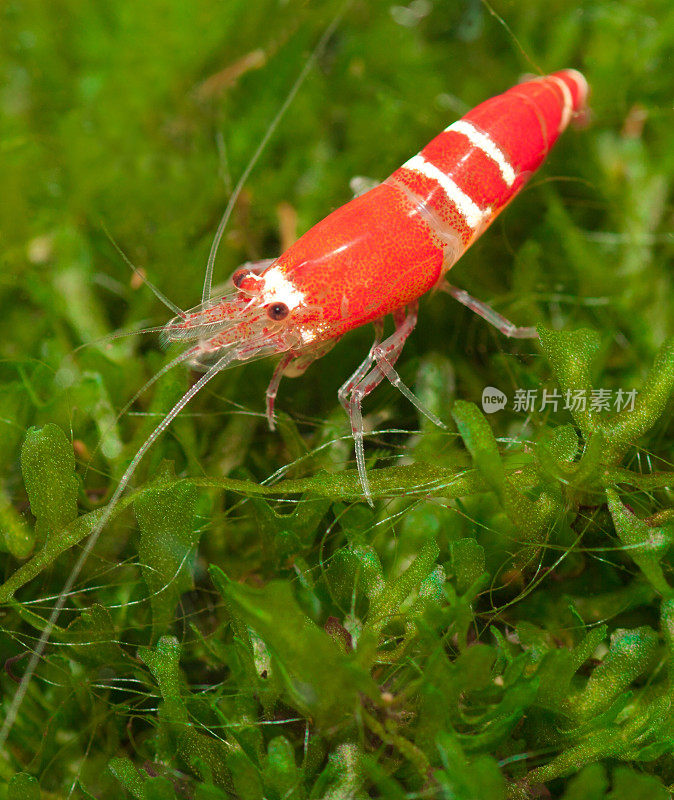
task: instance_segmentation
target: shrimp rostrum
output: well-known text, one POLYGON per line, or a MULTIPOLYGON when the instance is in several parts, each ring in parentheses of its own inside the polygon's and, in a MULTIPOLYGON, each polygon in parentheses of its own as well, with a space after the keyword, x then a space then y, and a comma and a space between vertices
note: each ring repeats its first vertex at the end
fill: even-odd
MULTIPOLYGON (((163 331, 167 342, 193 342, 182 358, 207 371, 179 404, 180 408, 209 379, 231 363, 273 354, 281 356, 267 391, 267 416, 273 429, 274 402, 281 376, 299 376, 351 329, 373 322, 376 338, 366 358, 339 390, 339 399, 350 417, 359 476, 365 497, 371 501, 363 448, 362 400, 386 377, 437 424, 443 424, 420 404, 395 371, 395 363, 416 323, 418 298, 434 287, 445 289, 511 337, 536 336, 532 328, 517 328, 484 304, 445 282, 445 274, 529 180, 572 118, 583 113, 589 88, 583 76, 575 70, 567 70, 527 81, 477 106, 461 119, 453 123, 379 185, 337 209, 302 236, 277 259, 245 265, 233 274, 231 291, 218 298, 205 297, 203 304, 173 319, 163 331), (383 319, 390 314, 395 322, 395 333, 382 341, 383 319)), ((157 429, 157 436, 175 415, 175 408, 157 429)))

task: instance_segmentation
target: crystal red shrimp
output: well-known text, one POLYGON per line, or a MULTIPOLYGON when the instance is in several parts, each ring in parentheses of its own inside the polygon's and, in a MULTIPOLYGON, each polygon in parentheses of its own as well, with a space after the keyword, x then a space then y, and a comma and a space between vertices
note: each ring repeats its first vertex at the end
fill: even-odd
POLYGON ((446 129, 382 183, 331 213, 276 259, 245 266, 234 273, 230 293, 210 299, 212 270, 216 249, 239 190, 319 52, 338 23, 346 4, 326 31, 245 170, 221 220, 209 258, 201 306, 184 313, 156 291, 161 300, 179 315, 162 330, 167 342, 193 341, 189 349, 166 365, 159 374, 184 361, 206 371, 165 416, 136 453, 98 519, 52 610, 0 729, 0 745, 5 741, 58 617, 80 571, 144 455, 186 405, 217 373, 234 362, 281 354, 267 392, 267 414, 272 429, 274 401, 281 377, 300 375, 350 330, 370 322, 375 326, 375 341, 364 361, 339 390, 338 397, 350 417, 359 475, 365 498, 372 502, 365 466, 361 401, 386 377, 426 415, 442 426, 442 422, 424 408, 397 375, 394 365, 416 323, 418 299, 433 287, 441 287, 510 336, 535 336, 533 328, 519 328, 465 292, 444 282, 444 275, 526 183, 574 115, 583 115, 588 89, 584 76, 572 69, 522 83, 481 104, 446 129), (392 313, 396 331, 382 342, 384 317, 392 313))
POLYGON ((339 208, 309 230, 277 259, 244 266, 232 275, 233 289, 229 294, 206 302, 167 324, 164 334, 167 341, 194 340, 191 359, 194 366, 210 367, 201 380, 205 381, 232 362, 283 353, 267 391, 267 415, 272 429, 274 401, 281 377, 300 375, 349 331, 370 322, 375 324, 376 340, 364 362, 337 393, 350 418, 359 476, 365 497, 371 502, 363 448, 362 400, 386 377, 437 424, 443 423, 423 408, 397 375, 394 365, 416 323, 418 299, 435 286, 445 289, 511 337, 536 336, 532 328, 517 328, 487 306, 444 282, 444 275, 514 197, 542 163, 571 118, 584 112, 589 86, 577 70, 569 69, 524 82, 481 104, 447 128, 382 183, 339 208), (383 318, 392 313, 396 331, 382 342, 383 318))

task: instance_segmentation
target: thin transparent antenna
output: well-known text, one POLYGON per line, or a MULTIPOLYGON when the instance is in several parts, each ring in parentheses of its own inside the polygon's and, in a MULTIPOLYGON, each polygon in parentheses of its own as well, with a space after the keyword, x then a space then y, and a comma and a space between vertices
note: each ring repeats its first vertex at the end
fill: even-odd
POLYGON ((140 328, 136 330, 121 332, 104 336, 97 339, 86 342, 78 346, 71 351, 70 355, 73 355, 86 348, 94 346, 106 344, 123 338, 127 338, 151 333, 156 334, 162 334, 166 329, 166 323, 159 326, 144 328, 140 328))
POLYGON ((532 58, 527 52, 513 31, 502 16, 497 13, 487 0, 480 0, 491 16, 495 18, 507 32, 522 55, 529 63, 533 67, 537 74, 541 76, 545 74, 541 68, 532 58))
POLYGON ((230 351, 205 373, 178 401, 144 442, 127 468, 109 502, 89 536, 76 563, 62 589, 33 652, 24 674, 10 704, 0 732, 0 752, 13 726, 33 675, 42 656, 64 605, 83 567, 94 547, 102 531, 110 519, 117 504, 145 454, 180 412, 203 387, 235 358, 236 351, 230 351))
POLYGON ((141 280, 166 307, 178 316, 185 318, 186 314, 183 310, 166 297, 145 275, 142 271, 133 264, 114 239, 104 223, 102 223, 103 231, 110 242, 125 262, 132 270, 137 277, 141 280))
MULTIPOLYGON (((143 394, 164 375, 174 367, 200 352, 198 347, 193 347, 175 358, 165 365, 142 386, 127 402, 111 423, 101 432, 98 443, 91 454, 90 461, 93 459, 108 434, 127 412, 136 401, 143 394)), ((89 468, 88 464, 84 473, 85 478, 89 468)))
POLYGON ((318 57, 333 34, 352 0, 347 0, 340 8, 307 60, 286 98, 267 129, 263 137, 235 186, 218 226, 209 254, 206 270, 202 295, 202 302, 207 302, 211 297, 212 279, 215 260, 220 243, 234 207, 247 180, 268 143, 318 57))

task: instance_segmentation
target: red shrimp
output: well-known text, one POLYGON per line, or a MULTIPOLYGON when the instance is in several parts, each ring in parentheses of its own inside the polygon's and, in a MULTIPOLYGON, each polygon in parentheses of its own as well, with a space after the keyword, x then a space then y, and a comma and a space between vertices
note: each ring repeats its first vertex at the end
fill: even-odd
MULTIPOLYGON (((196 341, 187 356, 193 365, 208 370, 177 406, 178 411, 201 386, 229 363, 267 355, 282 354, 267 391, 267 414, 272 430, 274 402, 281 377, 301 375, 313 361, 322 356, 348 331, 373 322, 376 340, 361 365, 339 390, 338 396, 350 419, 359 476, 365 498, 372 503, 365 465, 361 401, 386 377, 427 416, 442 427, 442 422, 425 409, 403 383, 393 367, 416 323, 418 298, 436 286, 444 289, 499 328, 505 335, 523 338, 537 335, 533 328, 518 328, 482 303, 444 281, 444 275, 514 197, 542 163, 571 118, 584 113, 589 85, 577 70, 567 69, 548 76, 526 81, 481 104, 447 128, 382 183, 334 211, 308 231, 277 259, 244 266, 232 275, 233 291, 210 301, 210 275, 206 278, 205 303, 168 323, 163 334, 168 342, 196 341), (389 314, 393 315, 396 331, 382 342, 383 320, 389 314)), ((150 438, 148 446, 175 415, 174 409, 150 438)))
POLYGON ((281 354, 267 392, 267 415, 272 429, 274 401, 282 375, 300 376, 313 361, 323 356, 347 331, 373 322, 376 338, 366 358, 339 390, 338 397, 350 417, 359 476, 365 498, 372 503, 364 458, 362 400, 386 377, 427 416, 442 427, 443 423, 426 410, 401 380, 394 366, 416 322, 418 298, 434 287, 444 289, 511 337, 536 336, 533 328, 519 328, 476 299, 445 282, 444 275, 528 181, 573 116, 583 116, 589 87, 582 74, 572 69, 527 81, 481 104, 446 129, 382 183, 336 210, 308 231, 277 259, 249 264, 233 273, 230 293, 211 299, 211 278, 217 246, 240 189, 316 57, 338 23, 344 6, 317 46, 239 181, 219 226, 209 259, 201 305, 185 313, 155 290, 162 301, 178 314, 162 331, 166 342, 195 342, 163 368, 144 388, 178 363, 187 362, 206 371, 165 416, 136 453, 94 527, 54 605, 0 730, 0 747, 6 739, 67 596, 145 453, 201 388, 230 363, 281 354), (383 322, 388 313, 393 315, 396 331, 382 342, 383 322))

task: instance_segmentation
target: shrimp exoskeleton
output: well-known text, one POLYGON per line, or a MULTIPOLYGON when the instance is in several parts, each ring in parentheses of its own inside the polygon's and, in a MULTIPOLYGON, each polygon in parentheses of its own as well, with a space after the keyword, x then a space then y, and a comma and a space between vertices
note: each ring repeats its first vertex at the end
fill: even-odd
POLYGON ((163 334, 167 342, 194 341, 190 357, 192 365, 211 369, 268 355, 282 355, 267 392, 267 415, 273 428, 273 407, 281 375, 298 376, 348 331, 371 322, 375 325, 375 341, 366 358, 339 390, 339 399, 350 418, 359 475, 365 497, 371 501, 363 448, 362 400, 386 377, 425 414, 440 426, 442 422, 423 407, 403 383, 394 366, 416 322, 418 298, 434 287, 442 288, 511 337, 536 336, 534 329, 517 327, 465 292, 444 282, 445 274, 529 180, 573 116, 584 113, 588 85, 579 71, 565 70, 549 76, 526 81, 476 107, 460 120, 452 124, 382 183, 359 195, 315 225, 277 259, 245 265, 233 274, 233 290, 170 321, 163 334), (383 318, 392 314, 396 331, 382 342, 383 318))

